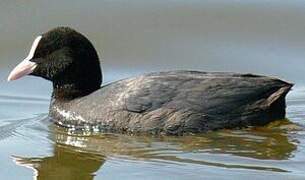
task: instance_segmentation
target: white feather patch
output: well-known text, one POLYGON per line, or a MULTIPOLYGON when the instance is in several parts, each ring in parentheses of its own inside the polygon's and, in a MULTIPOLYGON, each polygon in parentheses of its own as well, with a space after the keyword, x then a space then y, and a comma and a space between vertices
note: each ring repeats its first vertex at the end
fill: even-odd
POLYGON ((36 38, 33 42, 32 46, 28 55, 24 60, 28 60, 32 59, 39 43, 42 37, 41 35, 37 37, 36 38))

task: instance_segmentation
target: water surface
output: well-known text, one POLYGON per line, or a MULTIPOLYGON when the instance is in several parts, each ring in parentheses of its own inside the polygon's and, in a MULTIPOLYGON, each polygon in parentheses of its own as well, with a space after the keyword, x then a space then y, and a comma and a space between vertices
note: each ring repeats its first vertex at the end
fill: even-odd
MULTIPOLYGON (((114 179, 140 179, 144 178, 149 179, 165 178, 170 179, 200 179, 204 178, 215 179, 234 179, 238 178, 265 179, 266 177, 280 179, 304 179, 305 161, 305 135, 304 126, 305 94, 304 89, 297 88, 290 95, 288 101, 288 120, 276 121, 264 127, 217 131, 204 134, 179 137, 153 136, 136 136, 112 134, 94 134, 87 132, 74 132, 56 126, 51 122, 46 113, 49 105, 49 98, 30 95, 0 95, 1 118, 0 129, 0 163, 1 167, 0 174, 7 179, 33 179, 32 177, 39 179, 101 179, 105 178, 114 179)), ((40 79, 27 79, 32 82, 40 79)))

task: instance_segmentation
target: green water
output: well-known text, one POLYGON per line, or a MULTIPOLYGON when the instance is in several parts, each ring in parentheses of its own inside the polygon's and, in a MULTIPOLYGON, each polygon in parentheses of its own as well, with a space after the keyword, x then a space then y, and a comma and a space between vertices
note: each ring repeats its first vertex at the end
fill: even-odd
MULTIPOLYGON (((49 102, 48 98, 0 95, 1 118, 0 129, 0 173, 2 178, 7 179, 42 179, 46 180, 51 179, 143 179, 238 179, 248 178, 253 179, 264 179, 268 178, 275 179, 304 179, 305 161, 305 142, 304 119, 305 101, 300 93, 305 93, 297 89, 291 95, 288 101, 288 116, 290 120, 277 121, 264 127, 230 130, 224 130, 198 135, 178 137, 157 136, 136 136, 113 134, 94 134, 87 132, 72 132, 66 129, 55 126, 47 116, 46 112, 49 102)), ((32 79, 35 81, 40 79, 32 79)))

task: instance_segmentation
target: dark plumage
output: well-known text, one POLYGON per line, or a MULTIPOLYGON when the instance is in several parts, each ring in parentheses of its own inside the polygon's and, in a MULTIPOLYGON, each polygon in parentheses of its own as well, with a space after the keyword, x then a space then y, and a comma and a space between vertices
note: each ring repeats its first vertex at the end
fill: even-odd
MULTIPOLYGON (((30 74, 42 77, 53 82, 53 93, 50 108, 50 115, 57 124, 67 127, 101 131, 164 134, 173 134, 196 133, 225 128, 232 128, 266 124, 271 121, 285 117, 285 97, 293 85, 279 79, 249 74, 223 73, 209 73, 193 71, 176 71, 152 73, 119 81, 100 87, 102 77, 97 54, 91 43, 81 34, 67 27, 60 27, 43 34, 31 62, 35 62, 35 67, 30 74)), ((13 71, 8 80, 15 79, 13 71)))
POLYGON ((37 63, 38 65, 32 73, 32 75, 40 76, 53 82, 54 90, 54 96, 58 96, 58 98, 71 99, 77 97, 86 95, 100 88, 102 77, 98 56, 93 46, 86 37, 75 31, 70 28, 64 27, 58 27, 44 34, 43 37, 39 43, 35 52, 34 57, 31 61, 37 63))

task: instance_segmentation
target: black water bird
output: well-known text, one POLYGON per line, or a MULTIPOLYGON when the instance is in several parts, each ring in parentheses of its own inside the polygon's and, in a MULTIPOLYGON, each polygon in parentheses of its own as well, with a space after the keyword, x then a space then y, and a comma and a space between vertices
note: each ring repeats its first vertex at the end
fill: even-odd
POLYGON ((99 59, 96 50, 87 38, 69 27, 58 27, 47 32, 36 38, 27 58, 14 68, 7 81, 15 80, 27 74, 41 77, 53 82, 53 90, 49 113, 56 124, 70 128, 105 132, 109 131, 114 132, 164 134, 180 135, 186 133, 198 133, 216 129, 264 125, 272 121, 285 118, 285 97, 293 85, 275 78, 250 74, 226 73, 219 72, 175 71, 152 73, 146 74, 136 77, 125 79, 102 86, 102 76, 99 59))

